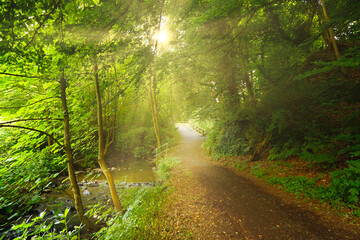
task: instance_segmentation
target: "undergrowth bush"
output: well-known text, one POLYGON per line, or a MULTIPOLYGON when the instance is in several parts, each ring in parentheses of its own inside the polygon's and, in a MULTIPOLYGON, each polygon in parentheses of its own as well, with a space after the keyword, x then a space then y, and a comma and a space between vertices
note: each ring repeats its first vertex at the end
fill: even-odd
POLYGON ((317 179, 308 179, 307 177, 303 176, 291 176, 287 177, 271 177, 266 180, 271 184, 275 184, 283 186, 287 191, 295 194, 296 195, 305 194, 303 195, 309 196, 311 195, 317 179))
POLYGON ((211 153, 216 160, 224 156, 234 155, 236 156, 245 154, 249 152, 251 147, 251 142, 247 140, 247 137, 243 135, 246 131, 247 123, 246 121, 231 121, 225 122, 219 121, 215 123, 214 128, 208 131, 206 140, 202 146, 210 153, 211 153))
POLYGON ((257 177, 261 177, 270 184, 278 185, 287 191, 299 196, 301 195, 307 197, 320 200, 321 201, 326 202, 334 206, 344 206, 353 210, 353 214, 360 216, 360 160, 355 161, 350 161, 347 168, 335 170, 331 174, 331 180, 328 186, 320 185, 317 184, 318 179, 322 177, 321 173, 317 178, 308 178, 304 176, 290 176, 284 177, 272 176, 270 171, 263 169, 260 164, 251 168, 251 173, 257 177))
POLYGON ((211 130, 214 126, 214 121, 212 120, 207 119, 203 120, 198 118, 194 118, 188 121, 190 122, 206 132, 206 133, 211 130))
POLYGON ((360 160, 356 160, 358 161, 353 161, 349 162, 349 167, 339 170, 334 171, 331 175, 332 179, 327 190, 328 194, 333 200, 338 202, 343 201, 348 204, 353 205, 357 205, 359 208, 360 184, 360 160))
POLYGON ((39 202, 41 198, 40 196, 41 190, 51 184, 51 180, 58 175, 58 172, 66 166, 63 158, 53 153, 47 148, 40 150, 28 150, 23 148, 18 150, 10 155, 13 157, 0 159, 0 207, 1 225, 6 225, 6 221, 11 221, 18 217, 25 214, 33 208, 33 206, 39 202), (37 161, 33 161, 33 159, 37 159, 37 161))
POLYGON ((115 217, 107 221, 107 227, 98 232, 95 236, 99 239, 157 239, 161 234, 162 225, 159 220, 161 217, 159 214, 167 195, 164 186, 157 186, 151 188, 143 187, 126 191, 121 193, 123 206, 126 210, 124 215, 119 214, 115 217), (127 201, 123 200, 127 199, 127 201))
POLYGON ((289 158, 289 157, 298 155, 300 151, 300 147, 294 142, 291 140, 288 141, 288 142, 281 146, 277 145, 275 145, 269 150, 269 154, 268 159, 273 160, 281 160, 289 158))
POLYGON ((117 145, 118 145, 120 150, 123 150, 124 153, 133 155, 135 157, 140 159, 144 158, 148 156, 152 153, 152 149, 156 148, 156 139, 154 131, 152 128, 142 127, 137 126, 120 135, 117 141, 117 145))
POLYGON ((261 163, 259 163, 259 164, 251 168, 251 174, 252 174, 257 177, 264 177, 262 176, 266 175, 266 170, 262 168, 261 167, 261 163))
POLYGON ((159 179, 159 180, 163 181, 168 179, 170 176, 170 170, 175 166, 179 164, 180 162, 179 160, 173 157, 166 157, 161 159, 160 158, 157 168, 157 175, 159 179))
POLYGON ((335 151, 334 152, 334 147, 330 140, 328 139, 320 138, 316 138, 318 139, 307 139, 306 143, 303 144, 302 148, 302 152, 300 153, 300 157, 305 160, 309 162, 313 165, 321 166, 325 169, 331 169, 336 167, 338 162, 335 151))
MULTIPOLYGON (((101 229, 95 236, 98 239, 125 239, 168 239, 167 232, 163 230, 165 229, 166 221, 162 218, 161 211, 165 201, 167 200, 168 192, 168 187, 165 183, 154 187, 146 187, 119 189, 119 193, 123 207, 126 209, 124 214, 120 213, 109 213, 111 212, 102 213, 104 208, 99 208, 99 211, 92 210, 92 216, 96 215, 100 218, 106 221, 107 227, 101 229)), ((170 174, 169 173, 170 169, 180 162, 176 159, 171 157, 167 157, 159 160, 157 173, 161 182, 169 178, 170 174)))
POLYGON ((12 228, 6 232, 4 234, 0 239, 7 238, 11 238, 17 240, 25 240, 29 239, 33 240, 50 239, 69 239, 73 240, 80 239, 80 230, 81 226, 75 226, 72 231, 68 227, 67 221, 68 221, 67 217, 70 209, 67 208, 64 213, 58 213, 50 219, 45 219, 46 212, 41 212, 38 217, 33 218, 29 218, 21 223, 12 226, 12 228), (62 230, 57 231, 55 225, 62 225, 62 230))

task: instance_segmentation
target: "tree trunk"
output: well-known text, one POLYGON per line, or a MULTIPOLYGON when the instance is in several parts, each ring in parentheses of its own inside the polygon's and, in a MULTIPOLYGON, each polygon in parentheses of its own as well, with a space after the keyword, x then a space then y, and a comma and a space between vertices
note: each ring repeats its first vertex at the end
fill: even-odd
MULTIPOLYGON (((156 136, 157 144, 158 147, 162 146, 161 145, 161 141, 159 128, 158 117, 158 108, 156 98, 155 88, 156 90, 155 82, 154 82, 151 80, 150 79, 149 86, 150 105, 150 107, 154 124, 154 128, 156 136)), ((155 76, 152 76, 152 80, 156 80, 155 76)))
POLYGON ((63 69, 60 77, 61 99, 63 113, 64 133, 64 149, 66 153, 67 161, 68 172, 74 197, 75 205, 76 210, 82 223, 89 227, 93 225, 90 221, 84 214, 84 210, 81 197, 80 190, 77 183, 74 167, 73 160, 73 156, 71 146, 70 128, 68 108, 67 104, 66 89, 66 81, 64 75, 64 71, 63 69))
MULTIPOLYGON (((154 124, 154 128, 156 136, 158 148, 159 147, 161 146, 161 141, 159 128, 158 117, 158 106, 156 98, 156 72, 157 71, 153 70, 154 72, 150 74, 149 86, 150 106, 153 120, 154 124)), ((159 16, 159 21, 157 31, 159 33, 161 29, 161 25, 163 9, 165 2, 165 0, 163 0, 159 16)), ((158 43, 158 39, 156 39, 155 42, 153 54, 153 59, 155 59, 157 50, 158 43)))
POLYGON ((109 185, 112 198, 114 205, 117 210, 122 211, 122 207, 120 201, 118 197, 117 192, 115 185, 114 180, 111 173, 106 164, 105 159, 105 142, 103 128, 102 111, 102 107, 100 91, 98 75, 98 68, 97 63, 96 56, 94 56, 94 78, 96 90, 97 108, 98 131, 99 142, 98 157, 98 162, 101 168, 101 169, 105 176, 109 185))
MULTIPOLYGON (((334 32, 332 27, 329 27, 328 30, 330 40, 333 47, 334 52, 336 57, 336 59, 340 59, 341 56, 338 47, 337 42, 335 38, 334 32)), ((320 0, 322 7, 323 13, 326 20, 326 21, 330 23, 331 22, 327 12, 324 0, 320 0)), ((347 72, 344 67, 340 67, 341 71, 346 77, 347 73, 347 72)))
MULTIPOLYGON (((331 27, 329 27, 328 31, 330 36, 330 40, 333 47, 336 58, 339 59, 341 57, 340 54, 337 44, 337 42, 334 36, 333 28, 331 27)), ((330 19, 327 13, 327 11, 325 5, 324 0, 320 0, 321 3, 324 16, 327 22, 330 22, 330 19)))
MULTIPOLYGON (((237 37, 234 39, 239 56, 239 62, 242 74, 242 79, 245 84, 248 94, 250 103, 254 103, 255 101, 254 93, 252 84, 250 80, 248 66, 247 68, 247 64, 244 58, 244 53, 243 53, 241 44, 237 37)), ((236 35, 234 24, 233 25, 232 20, 230 20, 228 21, 232 30, 232 36, 235 37, 236 37, 237 33, 236 35)))

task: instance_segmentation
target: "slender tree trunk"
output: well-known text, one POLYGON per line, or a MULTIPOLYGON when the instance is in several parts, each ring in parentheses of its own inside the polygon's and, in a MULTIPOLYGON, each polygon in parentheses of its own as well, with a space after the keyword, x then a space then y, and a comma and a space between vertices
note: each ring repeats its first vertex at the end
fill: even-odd
MULTIPOLYGON (((336 57, 336 59, 340 59, 341 56, 338 47, 337 42, 335 38, 334 32, 332 27, 329 27, 328 30, 330 40, 333 47, 334 52, 336 57)), ((330 23, 331 22, 327 12, 324 0, 320 0, 322 7, 323 13, 326 20, 326 21, 330 23)), ((346 77, 347 73, 347 72, 345 68, 343 67, 341 67, 341 71, 346 77)))
POLYGON ((81 197, 80 190, 77 183, 73 161, 73 156, 71 146, 70 128, 68 108, 67 104, 66 89, 66 81, 64 75, 64 71, 63 69, 60 77, 61 99, 63 113, 64 133, 64 148, 66 153, 67 161, 68 172, 74 197, 75 205, 76 210, 82 223, 89 227, 93 225, 90 221, 84 214, 84 210, 81 197))
MULTIPOLYGON (((153 120, 154 124, 154 128, 158 147, 162 146, 161 145, 161 140, 159 127, 158 118, 158 106, 156 98, 156 75, 155 71, 150 75, 149 86, 150 106, 153 120)), ((165 3, 165 0, 163 0, 159 16, 159 22, 157 30, 158 34, 159 33, 161 29, 161 25, 163 8, 165 3)), ((158 42, 156 38, 155 43, 153 55, 153 59, 155 59, 157 50, 158 42)))
MULTIPOLYGON (((158 108, 157 103, 155 90, 156 88, 155 83, 151 80, 150 79, 149 86, 149 91, 150 103, 150 107, 152 115, 154 125, 155 135, 156 133, 157 146, 160 147, 161 145, 161 141, 159 128, 158 117, 158 108)), ((156 76, 152 76, 153 81, 155 77, 156 76)))
POLYGON ((101 96, 100 91, 98 73, 98 69, 96 57, 95 55, 94 60, 94 78, 96 90, 97 108, 98 131, 99 142, 98 157, 98 162, 101 168, 101 169, 105 176, 109 185, 112 198, 114 205, 117 210, 122 211, 122 207, 120 202, 112 175, 106 164, 105 159, 105 142, 103 129, 102 110, 101 96))
MULTIPOLYGON (((49 136, 51 136, 50 132, 51 126, 51 122, 47 119, 47 132, 48 134, 47 139, 47 143, 49 147, 52 145, 52 138, 49 136)), ((46 114, 47 118, 48 118, 49 118, 49 111, 46 105, 46 114)))
MULTIPOLYGON (((330 40, 333 47, 336 58, 339 59, 341 57, 340 54, 338 47, 337 42, 335 38, 333 28, 331 27, 329 27, 328 31, 330 36, 330 40)), ((320 0, 321 3, 324 16, 327 22, 330 22, 330 19, 327 13, 324 0, 320 0)))

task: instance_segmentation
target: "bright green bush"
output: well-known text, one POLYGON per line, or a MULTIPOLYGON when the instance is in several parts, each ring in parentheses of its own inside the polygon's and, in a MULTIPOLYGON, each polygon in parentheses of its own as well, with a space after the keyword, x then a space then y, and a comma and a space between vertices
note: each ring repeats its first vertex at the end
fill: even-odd
POLYGON ((157 167, 157 174, 160 180, 164 181, 170 177, 170 172, 171 168, 172 168, 180 163, 181 162, 177 159, 173 157, 165 157, 159 161, 159 163, 157 167))
MULTIPOLYGON (((166 232, 163 231, 165 222, 163 220, 160 214, 163 206, 167 198, 167 186, 163 185, 158 185, 154 187, 147 187, 120 189, 119 194, 121 198, 121 202, 125 210, 125 214, 117 213, 111 217, 106 213, 102 218, 106 219, 107 227, 102 229, 96 234, 96 238, 101 239, 125 239, 167 239, 166 232)), ((167 157, 159 160, 158 169, 159 180, 165 180, 169 178, 169 170, 180 162, 176 158, 167 157)))
POLYGON ((266 170, 261 168, 261 163, 258 164, 258 165, 251 168, 251 174, 257 177, 262 177, 266 175, 266 170))
POLYGON ((327 190, 329 192, 329 196, 333 198, 338 200, 343 201, 348 204, 357 205, 359 206, 360 186, 360 160, 356 160, 358 161, 353 161, 349 162, 349 167, 345 168, 346 169, 338 170, 334 171, 331 175, 332 179, 327 190))
POLYGON ((291 176, 287 177, 273 177, 266 180, 272 184, 275 184, 283 186, 287 191, 296 194, 294 195, 304 194, 305 196, 309 196, 311 195, 317 179, 316 178, 312 179, 308 179, 307 177, 303 176, 291 176))
POLYGON ((359 203, 360 191, 360 160, 349 162, 349 167, 340 170, 336 170, 331 173, 331 180, 328 187, 317 185, 316 182, 321 175, 317 178, 310 179, 304 176, 273 177, 266 176, 265 170, 260 171, 260 167, 255 167, 251 170, 253 174, 258 177, 263 177, 268 183, 279 185, 289 192, 293 193, 298 196, 301 195, 328 202, 333 205, 340 205, 352 208, 356 210, 355 213, 359 212, 360 207, 359 203))
POLYGON ((121 193, 122 197, 123 204, 126 211, 124 215, 119 215, 107 221, 107 226, 109 227, 103 229, 96 235, 98 239, 158 239, 161 234, 161 228, 160 221, 157 220, 161 218, 159 214, 164 202, 166 198, 166 193, 163 186, 158 186, 149 188, 145 187, 139 188, 126 193, 121 193), (133 195, 127 202, 123 201, 127 194, 133 195))
POLYGON ((70 209, 66 209, 64 213, 59 213, 52 217, 52 220, 45 218, 46 212, 41 212, 39 216, 29 219, 25 220, 21 223, 13 225, 11 229, 4 233, 4 236, 18 236, 13 239, 19 240, 23 240, 30 239, 34 240, 51 239, 69 239, 73 240, 80 239, 80 230, 81 226, 75 226, 71 232, 68 228, 67 217, 70 209), (62 225, 62 230, 58 231, 56 230, 55 225, 62 225))
POLYGON ((64 159, 56 154, 51 153, 50 149, 46 148, 41 150, 27 150, 23 148, 12 154, 12 158, 4 158, 0 159, 1 162, 0 167, 0 214, 8 217, 9 221, 24 214, 32 209, 33 205, 40 201, 40 194, 42 189, 50 184, 52 179, 58 175, 58 172, 66 167, 64 159), (36 158, 36 162, 32 160, 36 158))

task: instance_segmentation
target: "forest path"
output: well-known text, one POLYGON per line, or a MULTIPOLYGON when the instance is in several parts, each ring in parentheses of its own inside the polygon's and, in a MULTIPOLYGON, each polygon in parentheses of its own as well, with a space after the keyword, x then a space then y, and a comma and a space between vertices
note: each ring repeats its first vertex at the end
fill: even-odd
POLYGON ((176 239, 190 238, 195 239, 317 239, 360 239, 356 232, 344 229, 342 225, 323 214, 319 214, 311 210, 307 204, 300 202, 288 194, 279 190, 243 173, 238 173, 222 166, 217 165, 210 161, 201 148, 204 138, 195 133, 186 123, 178 126, 181 137, 179 142, 170 154, 183 162, 174 169, 171 184, 175 190, 172 195, 166 210, 172 225, 176 230, 172 237, 176 239))

